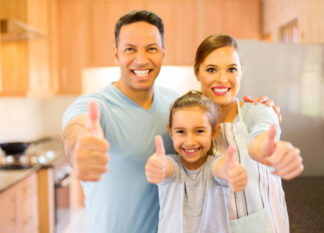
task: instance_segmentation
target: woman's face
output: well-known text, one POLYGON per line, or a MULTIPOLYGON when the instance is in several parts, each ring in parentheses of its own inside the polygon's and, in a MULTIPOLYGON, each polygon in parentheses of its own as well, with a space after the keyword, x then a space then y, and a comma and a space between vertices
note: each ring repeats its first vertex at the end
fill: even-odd
POLYGON ((199 71, 196 75, 197 79, 201 84, 201 91, 206 95, 214 100, 218 104, 222 105, 226 105, 234 102, 240 87, 240 81, 242 74, 242 72, 239 55, 236 49, 229 46, 225 46, 227 47, 222 47, 215 50, 208 55, 199 67, 199 71))

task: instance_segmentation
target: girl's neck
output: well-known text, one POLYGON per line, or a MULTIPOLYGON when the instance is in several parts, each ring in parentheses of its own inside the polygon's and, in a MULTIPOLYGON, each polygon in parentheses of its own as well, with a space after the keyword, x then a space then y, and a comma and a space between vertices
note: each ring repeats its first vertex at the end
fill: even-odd
POLYGON ((231 122, 233 121, 237 114, 238 113, 237 108, 237 103, 235 98, 232 102, 226 105, 220 105, 220 113, 218 122, 220 123, 231 122))

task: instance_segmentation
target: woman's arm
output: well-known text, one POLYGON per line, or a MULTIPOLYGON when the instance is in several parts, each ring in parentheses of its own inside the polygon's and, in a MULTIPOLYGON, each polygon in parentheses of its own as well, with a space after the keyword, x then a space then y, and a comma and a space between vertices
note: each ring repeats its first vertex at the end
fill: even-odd
POLYGON ((174 166, 171 160, 166 157, 162 139, 160 136, 156 136, 155 140, 156 148, 156 152, 151 156, 149 158, 145 166, 145 171, 148 182, 155 184, 161 183, 164 179, 164 178, 168 178, 172 176, 174 173, 174 166))
POLYGON ((248 150, 251 157, 255 160, 266 165, 271 166, 275 168, 273 174, 277 175, 286 180, 289 180, 299 175, 304 169, 302 162, 302 158, 300 155, 300 150, 292 145, 291 143, 283 141, 275 141, 276 130, 273 124, 268 131, 264 131, 257 136, 249 143, 248 150))

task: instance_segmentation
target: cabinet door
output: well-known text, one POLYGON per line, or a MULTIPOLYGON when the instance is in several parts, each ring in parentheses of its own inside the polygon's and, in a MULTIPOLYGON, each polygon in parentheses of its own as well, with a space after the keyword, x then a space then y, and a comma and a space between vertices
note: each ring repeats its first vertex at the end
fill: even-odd
POLYGON ((16 228, 16 225, 18 225, 18 218, 17 214, 18 204, 17 199, 14 192, 14 188, 11 188, 7 190, 0 193, 0 204, 1 208, 0 209, 0 221, 1 219, 0 233, 14 233, 16 228))
POLYGON ((19 205, 18 209, 19 217, 19 232, 38 232, 38 207, 37 184, 37 179, 36 174, 33 174, 20 183, 19 183, 17 196, 18 194, 18 201, 19 205))
POLYGON ((81 94, 81 69, 87 64, 87 60, 89 56, 87 47, 89 46, 88 39, 89 37, 88 32, 89 16, 88 1, 58 1, 58 27, 59 49, 59 68, 58 72, 59 80, 59 94, 81 94))

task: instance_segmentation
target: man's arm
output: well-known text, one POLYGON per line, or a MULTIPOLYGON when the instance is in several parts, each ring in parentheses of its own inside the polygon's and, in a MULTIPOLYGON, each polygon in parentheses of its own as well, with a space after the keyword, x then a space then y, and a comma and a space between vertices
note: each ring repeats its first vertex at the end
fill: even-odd
POLYGON ((62 134, 62 140, 64 145, 65 155, 71 166, 73 166, 73 162, 72 156, 75 145, 79 134, 86 129, 87 124, 88 120, 88 116, 86 115, 78 115, 70 120, 64 128, 62 134))
POLYGON ((70 120, 63 130, 62 138, 66 156, 78 178, 84 181, 97 181, 101 179, 101 175, 108 170, 107 164, 109 160, 109 156, 107 152, 109 145, 108 141, 104 139, 104 135, 99 122, 99 109, 96 102, 92 101, 89 105, 88 115, 79 115, 70 120))

